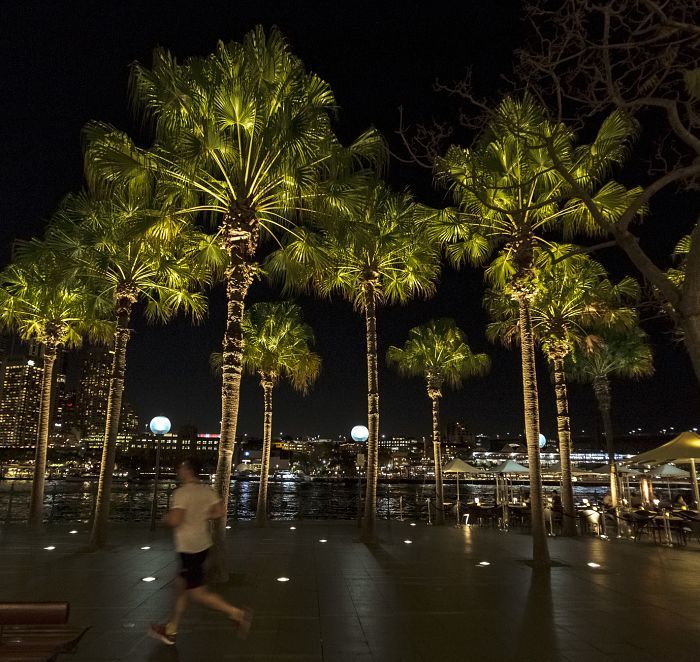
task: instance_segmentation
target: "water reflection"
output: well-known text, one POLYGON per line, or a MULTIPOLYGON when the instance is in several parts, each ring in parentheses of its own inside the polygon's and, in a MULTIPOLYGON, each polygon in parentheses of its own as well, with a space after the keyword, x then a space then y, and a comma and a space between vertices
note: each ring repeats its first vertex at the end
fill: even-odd
MULTIPOLYGON (((356 481, 334 481, 292 482, 274 481, 269 483, 268 493, 270 518, 283 520, 310 519, 355 519, 358 515, 358 490, 356 481)), ((377 508, 379 518, 393 519, 428 519, 427 499, 434 499, 434 484, 427 483, 380 483, 378 487, 377 508)), ((91 516, 96 494, 96 483, 79 483, 60 481, 53 481, 47 484, 45 503, 45 517, 51 521, 84 520, 91 516)), ((112 498, 111 517, 116 520, 129 521, 148 521, 154 486, 148 483, 114 484, 112 498)), ((27 518, 31 481, 0 481, 0 521, 20 521, 27 518), (11 494, 11 482, 14 486, 11 494)), ((245 520, 254 519, 259 485, 257 481, 233 481, 230 492, 229 513, 231 519, 245 520)), ((494 484, 479 483, 475 484, 460 484, 460 496, 463 504, 478 498, 483 501, 494 498, 494 484)), ((168 508, 171 492, 176 486, 175 482, 162 481, 158 496, 158 510, 164 512, 168 508)), ((577 497, 601 498, 606 486, 586 487, 576 486, 577 497)), ((454 503, 456 496, 456 484, 446 483, 445 488, 445 502, 454 503)))

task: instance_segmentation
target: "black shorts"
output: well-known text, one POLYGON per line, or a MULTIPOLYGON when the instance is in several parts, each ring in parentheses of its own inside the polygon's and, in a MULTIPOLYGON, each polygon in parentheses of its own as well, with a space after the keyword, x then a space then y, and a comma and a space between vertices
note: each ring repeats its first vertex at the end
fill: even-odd
POLYGON ((208 549, 195 553, 180 553, 181 564, 182 568, 180 574, 186 583, 186 587, 188 590, 197 588, 204 585, 204 564, 208 553, 208 549))

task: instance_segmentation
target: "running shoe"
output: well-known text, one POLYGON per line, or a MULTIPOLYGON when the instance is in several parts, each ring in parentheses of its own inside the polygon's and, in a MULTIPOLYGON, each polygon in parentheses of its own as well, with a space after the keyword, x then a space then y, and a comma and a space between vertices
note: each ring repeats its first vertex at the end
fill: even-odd
POLYGON ((165 624, 151 624, 148 631, 148 635, 155 639, 159 640, 167 645, 174 645, 176 642, 176 634, 171 634, 167 633, 165 624))

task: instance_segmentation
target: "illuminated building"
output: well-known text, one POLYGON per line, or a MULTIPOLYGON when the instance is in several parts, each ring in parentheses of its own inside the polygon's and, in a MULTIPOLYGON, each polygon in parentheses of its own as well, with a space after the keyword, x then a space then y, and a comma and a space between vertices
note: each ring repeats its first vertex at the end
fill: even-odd
POLYGON ((43 368, 37 360, 31 358, 27 359, 10 359, 5 366, 2 393, 0 400, 0 446, 9 447, 28 447, 36 445, 38 415, 43 368))

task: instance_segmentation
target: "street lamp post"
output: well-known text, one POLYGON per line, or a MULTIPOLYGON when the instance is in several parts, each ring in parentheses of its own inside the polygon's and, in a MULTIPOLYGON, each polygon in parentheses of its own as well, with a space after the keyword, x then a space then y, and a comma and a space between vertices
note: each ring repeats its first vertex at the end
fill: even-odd
POLYGON ((150 530, 155 531, 157 515, 157 503, 160 473, 160 464, 161 444, 162 436, 168 433, 171 428, 171 422, 166 416, 156 416, 151 421, 149 425, 150 430, 156 437, 156 453, 153 497, 151 509, 151 515, 150 530))
MULTIPOLYGON (((364 453, 358 453, 357 459, 358 479, 358 527, 361 527, 362 515, 362 485, 361 470, 366 464, 366 457, 364 453)), ((363 443, 367 441, 369 434, 367 427, 360 425, 352 427, 351 434, 351 438, 357 443, 363 443)))

